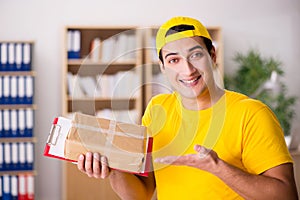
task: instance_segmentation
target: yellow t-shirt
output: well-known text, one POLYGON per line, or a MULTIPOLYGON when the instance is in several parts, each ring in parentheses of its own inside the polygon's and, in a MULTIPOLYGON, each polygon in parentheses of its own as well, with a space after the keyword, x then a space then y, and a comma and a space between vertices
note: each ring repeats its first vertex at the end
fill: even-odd
MULTIPOLYGON (((212 107, 208 109, 199 111, 193 111, 185 109, 181 103, 180 97, 177 93, 158 95, 151 100, 147 108, 143 117, 143 125, 148 127, 153 137, 153 158, 171 155, 182 155, 196 153, 193 148, 195 144, 203 145, 216 151, 219 157, 225 161, 247 172, 254 174, 259 174, 271 168, 284 163, 293 162, 285 143, 282 130, 275 116, 267 106, 256 100, 251 99, 244 95, 226 90, 225 95, 212 107)), ((157 190, 157 196, 159 200, 181 199, 243 199, 217 177, 205 171, 186 166, 176 166, 153 163, 157 190)))

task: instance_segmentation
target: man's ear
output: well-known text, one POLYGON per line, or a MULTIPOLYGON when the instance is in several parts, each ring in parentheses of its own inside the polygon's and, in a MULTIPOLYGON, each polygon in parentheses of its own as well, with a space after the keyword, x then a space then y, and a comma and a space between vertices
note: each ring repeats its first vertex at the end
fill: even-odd
POLYGON ((216 64, 216 57, 217 59, 216 54, 215 48, 213 45, 212 48, 209 53, 210 53, 211 58, 214 64, 215 62, 216 64))
POLYGON ((165 71, 165 67, 161 60, 159 60, 159 64, 161 72, 164 73, 165 71))

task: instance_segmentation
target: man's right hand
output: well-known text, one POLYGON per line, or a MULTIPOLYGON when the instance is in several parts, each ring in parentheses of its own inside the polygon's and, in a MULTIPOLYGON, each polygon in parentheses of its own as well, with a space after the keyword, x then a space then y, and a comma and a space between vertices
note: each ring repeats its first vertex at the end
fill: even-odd
POLYGON ((108 177, 110 173, 110 169, 108 166, 108 162, 106 157, 104 156, 102 156, 98 153, 87 152, 86 155, 81 154, 78 159, 77 168, 82 172, 86 174, 90 177, 98 178, 102 178, 103 179, 108 177))

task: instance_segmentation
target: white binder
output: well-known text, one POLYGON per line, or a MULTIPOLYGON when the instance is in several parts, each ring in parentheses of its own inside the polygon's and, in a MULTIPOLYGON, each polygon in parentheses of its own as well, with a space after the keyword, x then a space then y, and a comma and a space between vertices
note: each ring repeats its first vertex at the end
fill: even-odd
POLYGON ((19 145, 19 150, 18 148, 19 152, 19 160, 20 170, 22 170, 26 169, 26 155, 25 148, 25 144, 24 142, 20 142, 19 145))
POLYGON ((12 199, 18 199, 18 179, 16 175, 13 175, 10 177, 11 181, 10 179, 11 185, 11 195, 12 199))
POLYGON ((10 131, 11 129, 11 133, 10 137, 17 137, 18 135, 17 130, 18 124, 17 117, 18 113, 17 115, 17 111, 16 109, 12 109, 11 111, 10 109, 10 118, 11 126, 10 131))
POLYGON ((24 137, 25 135, 25 110, 23 109, 19 109, 18 112, 18 129, 19 133, 17 134, 21 137, 24 137))
POLYGON ((34 148, 33 143, 29 142, 27 142, 26 145, 26 158, 27 168, 25 169, 31 169, 29 170, 33 169, 34 153, 34 148))
POLYGON ((6 68, 8 58, 7 47, 7 43, 2 43, 1 46, 1 68, 4 69, 6 68))
POLYGON ((16 70, 22 70, 22 43, 17 43, 15 46, 15 60, 16 70))
POLYGON ((10 77, 5 75, 4 77, 3 75, 3 103, 5 104, 9 104, 10 102, 10 77))
POLYGON ((26 102, 28 104, 32 104, 33 92, 33 77, 31 76, 26 76, 25 79, 26 83, 25 81, 25 95, 27 99, 26 102))
POLYGON ((11 195, 10 182, 10 176, 6 174, 5 173, 2 177, 3 181, 3 192, 2 196, 3 194, 3 199, 11 199, 11 195))
POLYGON ((6 170, 10 169, 11 165, 11 147, 10 143, 4 143, 4 165, 6 170))
POLYGON ((12 143, 11 144, 11 169, 13 170, 17 170, 19 169, 19 165, 18 150, 18 144, 14 142, 12 143))
POLYGON ((4 156, 3 143, 0 143, 0 169, 3 170, 4 168, 4 156))
POLYGON ((17 94, 18 90, 17 89, 17 76, 10 76, 10 92, 11 104, 16 104, 18 103, 17 94))
POLYGON ((9 70, 12 71, 14 70, 15 60, 15 44, 13 43, 9 43, 8 46, 8 56, 9 70))
POLYGON ((0 76, 0 104, 4 103, 3 102, 3 83, 2 85, 3 80, 3 76, 0 76))
POLYGON ((23 76, 19 76, 18 79, 18 93, 17 91, 18 95, 19 103, 23 104, 25 100, 25 77, 23 76))
POLYGON ((10 114, 9 110, 3 110, 3 127, 4 135, 5 137, 9 137, 11 133, 11 125, 10 114))
POLYGON ((32 136, 33 134, 33 125, 34 127, 33 120, 34 122, 33 118, 34 118, 33 114, 33 110, 29 108, 30 109, 26 109, 25 122, 26 122, 25 129, 26 133, 25 133, 27 137, 32 136))
POLYGON ((31 45, 28 43, 24 43, 23 46, 23 64, 24 70, 28 70, 30 69, 31 59, 31 45))

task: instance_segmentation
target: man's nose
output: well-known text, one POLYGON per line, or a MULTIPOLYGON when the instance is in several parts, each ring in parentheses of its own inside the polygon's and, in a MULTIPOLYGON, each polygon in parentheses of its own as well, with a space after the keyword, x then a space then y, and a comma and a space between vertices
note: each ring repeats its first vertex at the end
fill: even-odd
POLYGON ((181 72, 182 74, 189 75, 195 72, 196 70, 196 69, 186 58, 185 60, 184 58, 183 63, 181 67, 181 72))

